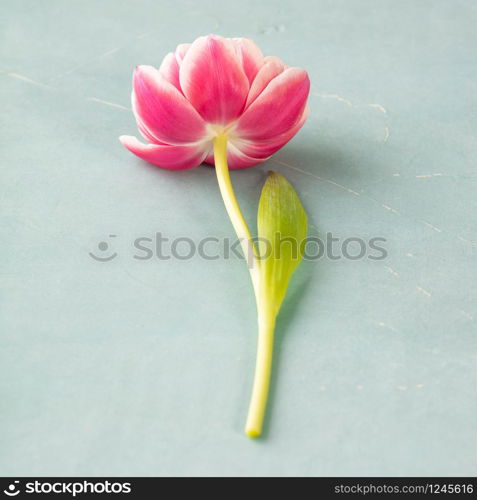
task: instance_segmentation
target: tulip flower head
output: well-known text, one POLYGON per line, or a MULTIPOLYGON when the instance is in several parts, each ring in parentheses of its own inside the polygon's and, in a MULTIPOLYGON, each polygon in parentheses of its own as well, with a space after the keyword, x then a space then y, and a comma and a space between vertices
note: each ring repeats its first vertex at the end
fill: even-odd
POLYGON ((307 73, 302 69, 288 66, 276 57, 265 57, 253 41, 243 38, 224 38, 214 35, 197 38, 192 44, 182 44, 165 57, 159 69, 149 66, 136 66, 133 78, 132 106, 139 131, 147 143, 142 142, 132 136, 121 136, 120 141, 131 152, 148 162, 163 168, 176 170, 193 168, 204 162, 215 166, 219 187, 226 209, 240 242, 249 267, 258 310, 259 335, 256 371, 246 430, 250 437, 260 436, 266 407, 271 368, 275 320, 285 295, 289 279, 301 259, 302 244, 306 236, 307 222, 306 214, 295 191, 282 175, 271 173, 263 189, 258 212, 258 236, 269 239, 272 251, 276 234, 295 240, 300 252, 288 253, 278 257, 275 253, 265 260, 261 260, 235 196, 230 179, 229 169, 241 169, 253 166, 265 161, 288 142, 304 124, 308 113, 307 102, 310 85, 307 73))
POLYGON ((310 85, 307 73, 299 68, 287 66, 276 57, 265 57, 253 41, 243 38, 228 39, 213 35, 197 38, 192 44, 181 44, 165 57, 159 69, 149 66, 136 66, 133 79, 132 105, 140 133, 150 143, 146 144, 131 136, 123 136, 119 139, 126 148, 144 160, 161 167, 171 169, 184 169, 196 167, 204 162, 214 165, 213 139, 221 134, 228 137, 227 159, 229 168, 234 169, 250 167, 266 160, 288 142, 302 126, 307 116, 306 104, 310 85))

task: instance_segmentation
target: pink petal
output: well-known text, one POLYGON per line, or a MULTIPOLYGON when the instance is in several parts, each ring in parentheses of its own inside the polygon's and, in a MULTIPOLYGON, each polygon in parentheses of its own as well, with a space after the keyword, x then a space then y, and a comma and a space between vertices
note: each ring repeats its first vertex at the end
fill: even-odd
POLYGON ((307 118, 309 113, 308 107, 306 107, 300 119, 293 127, 283 134, 274 137, 270 140, 250 141, 236 141, 235 146, 243 153, 251 157, 258 158, 268 158, 280 149, 293 138, 303 125, 307 118))
POLYGON ((136 118, 136 120, 137 126, 139 131, 143 137, 145 139, 153 144, 164 144, 152 135, 145 125, 143 124, 139 118, 136 118))
POLYGON ((202 139, 206 132, 206 124, 181 92, 164 78, 158 70, 150 66, 138 66, 134 72, 133 83, 133 110, 152 136, 164 143, 180 145, 196 142, 202 139))
POLYGON ((159 67, 159 71, 164 78, 170 83, 175 86, 179 90, 181 90, 179 80, 179 64, 174 53, 170 52, 172 53, 167 54, 159 67))
POLYGON ((185 56, 185 55, 191 46, 193 44, 187 43, 183 43, 185 44, 179 44, 176 49, 175 54, 177 61, 179 65, 181 64, 185 56))
POLYGON ((175 86, 179 90, 182 92, 180 85, 179 78, 179 69, 181 64, 184 57, 191 45, 190 43, 188 44, 179 44, 177 47, 175 52, 167 54, 160 66, 159 71, 164 78, 175 86))
POLYGON ((246 108, 248 108, 253 101, 258 97, 271 81, 273 79, 285 70, 286 66, 281 60, 276 57, 268 57, 264 59, 265 62, 256 75, 252 83, 247 99, 246 108))
POLYGON ((243 110, 249 88, 249 83, 236 54, 232 41, 213 35, 197 38, 188 50, 180 67, 180 84, 185 96, 205 120, 211 123, 221 124, 225 125, 239 116, 243 110))
POLYGON ((259 48, 252 40, 244 38, 233 38, 232 41, 235 47, 236 52, 243 69, 251 85, 257 73, 264 62, 263 54, 259 48))
POLYGON ((145 139, 150 142, 154 144, 165 144, 162 142, 154 136, 142 121, 136 110, 136 103, 135 105, 136 100, 134 94, 134 90, 131 97, 133 112, 136 119, 136 123, 139 131, 143 137, 145 139))
MULTIPOLYGON (((257 158, 250 156, 243 152, 232 144, 229 143, 227 149, 227 161, 229 169, 233 170, 238 169, 248 168, 256 165, 263 162, 269 158, 267 157, 257 158)), ((206 158, 205 162, 213 166, 215 165, 213 153, 209 153, 206 158)))
POLYGON ((269 158, 268 157, 260 158, 255 158, 250 156, 246 154, 240 150, 232 146, 229 147, 228 156, 227 154, 229 168, 233 170, 238 169, 249 168, 265 161, 269 158))
POLYGON ((179 146, 161 145, 143 144, 136 138, 132 136, 122 136, 118 139, 127 149, 137 156, 148 162, 163 168, 175 170, 182 169, 189 169, 197 166, 202 163, 206 156, 207 150, 202 146, 179 146))
POLYGON ((294 127, 301 118, 306 105, 310 84, 307 73, 299 68, 289 68, 274 78, 265 89, 246 110, 239 120, 237 126, 237 134, 241 139, 260 140, 268 140, 285 133, 294 127))

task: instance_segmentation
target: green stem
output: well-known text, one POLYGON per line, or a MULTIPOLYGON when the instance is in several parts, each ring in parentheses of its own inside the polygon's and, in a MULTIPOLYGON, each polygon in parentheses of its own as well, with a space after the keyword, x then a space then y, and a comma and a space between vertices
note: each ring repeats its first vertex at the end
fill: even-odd
POLYGON ((248 227, 245 221, 239 206, 231 183, 227 160, 227 136, 221 135, 214 138, 214 150, 215 168, 220 190, 226 209, 242 248, 249 269, 256 298, 258 305, 259 265, 255 247, 248 227))
POLYGON ((245 431, 248 436, 254 438, 261 435, 268 397, 272 365, 275 318, 276 314, 269 305, 264 285, 260 279, 260 269, 258 256, 248 227, 244 219, 233 190, 227 163, 227 136, 221 135, 214 138, 214 152, 215 168, 220 190, 227 212, 241 244, 242 250, 246 259, 251 277, 257 303, 259 331, 255 372, 252 394, 245 431))
POLYGON ((274 339, 275 315, 267 314, 259 318, 259 331, 256 363, 252 395, 249 408, 245 431, 248 436, 254 438, 259 437, 262 431, 263 424, 269 392, 269 388, 272 368, 273 346, 274 339))

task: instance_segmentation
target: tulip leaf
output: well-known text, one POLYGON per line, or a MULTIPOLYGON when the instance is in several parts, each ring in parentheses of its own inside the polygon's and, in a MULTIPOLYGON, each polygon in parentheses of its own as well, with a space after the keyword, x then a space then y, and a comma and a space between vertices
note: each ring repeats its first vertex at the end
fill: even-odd
POLYGON ((258 243, 260 263, 260 277, 262 298, 272 310, 273 314, 277 315, 285 296, 290 278, 302 259, 307 235, 307 215, 294 188, 283 175, 274 172, 270 172, 262 190, 258 211, 258 243))

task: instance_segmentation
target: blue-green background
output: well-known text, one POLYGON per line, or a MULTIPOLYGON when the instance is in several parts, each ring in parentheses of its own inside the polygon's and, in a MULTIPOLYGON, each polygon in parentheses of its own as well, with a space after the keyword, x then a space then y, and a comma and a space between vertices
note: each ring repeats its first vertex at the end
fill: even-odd
POLYGON ((471 0, 249 1, 41 1, 10 0, 2 2, 1 50, 1 229, 0 474, 12 475, 477 475, 476 206, 477 4, 471 0), (335 237, 386 238, 387 260, 322 260, 303 263, 294 277, 279 323, 271 398, 264 439, 252 442, 242 434, 252 382, 256 336, 256 313, 248 274, 241 260, 140 261, 133 258, 132 240, 161 231, 166 237, 233 237, 211 169, 203 166, 187 172, 168 172, 149 166, 121 148, 117 136, 137 133, 129 102, 132 69, 138 64, 159 65, 164 55, 178 44, 210 32, 253 38, 265 52, 308 71, 312 82, 311 117, 296 138, 265 165, 231 174, 247 218, 253 222, 261 186, 269 169, 280 171, 294 184, 308 212, 312 234, 332 232, 335 237), (96 262, 89 255, 104 240, 119 256, 107 263, 96 262))

